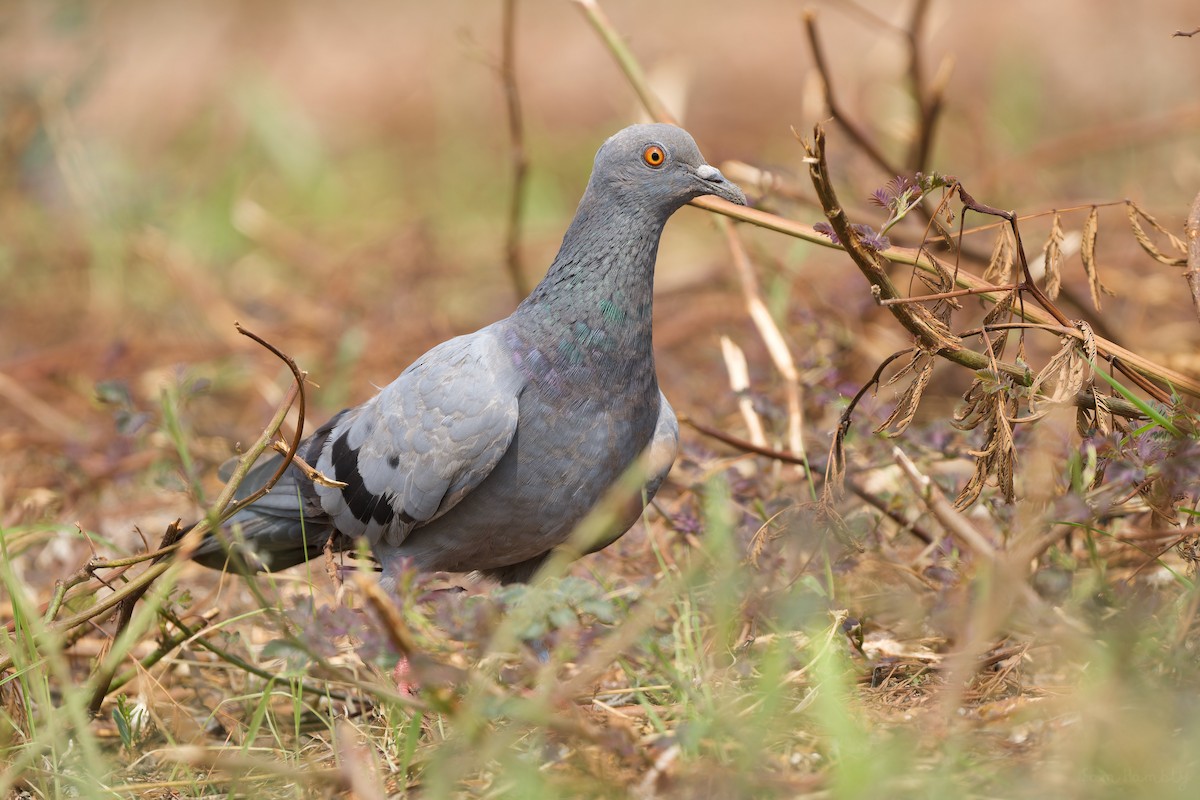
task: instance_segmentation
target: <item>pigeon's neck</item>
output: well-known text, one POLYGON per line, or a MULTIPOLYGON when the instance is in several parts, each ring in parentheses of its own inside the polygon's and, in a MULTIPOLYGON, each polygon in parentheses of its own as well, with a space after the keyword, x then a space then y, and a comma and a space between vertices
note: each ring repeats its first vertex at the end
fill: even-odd
POLYGON ((545 306, 570 308, 572 313, 584 313, 588 311, 581 301, 612 301, 621 312, 623 319, 649 322, 652 305, 652 292, 654 269, 660 238, 667 216, 601 201, 590 188, 581 201, 559 251, 545 277, 524 302, 522 308, 545 306))
POLYGON ((517 309, 512 319, 524 338, 538 341, 542 355, 562 366, 590 366, 600 369, 632 369, 640 365, 653 371, 651 336, 654 270, 660 236, 669 214, 648 212, 643 208, 630 208, 605 201, 589 187, 568 230, 559 252, 543 280, 517 309))

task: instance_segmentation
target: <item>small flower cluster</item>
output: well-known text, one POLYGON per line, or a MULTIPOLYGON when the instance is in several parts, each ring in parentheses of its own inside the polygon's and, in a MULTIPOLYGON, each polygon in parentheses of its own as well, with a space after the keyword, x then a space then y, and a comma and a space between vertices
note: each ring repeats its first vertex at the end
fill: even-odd
MULTIPOLYGON (((919 172, 912 176, 898 176, 871 194, 869 201, 889 211, 889 216, 878 232, 868 224, 854 224, 850 228, 865 247, 877 252, 885 250, 891 246, 886 233, 906 216, 911 209, 915 207, 926 194, 935 189, 953 185, 957 180, 951 176, 945 176, 935 172, 926 174, 919 172)), ((828 223, 823 222, 813 226, 817 232, 828 237, 834 244, 840 244, 839 238, 828 223)), ((948 212, 947 222, 952 221, 952 212, 948 212)))
MULTIPOLYGON (((876 232, 871 226, 864 224, 852 224, 851 229, 863 245, 869 249, 877 252, 888 249, 891 245, 887 237, 876 232)), ((841 244, 839 237, 829 224, 824 222, 814 225, 814 230, 821 234, 826 236, 835 244, 841 244)))

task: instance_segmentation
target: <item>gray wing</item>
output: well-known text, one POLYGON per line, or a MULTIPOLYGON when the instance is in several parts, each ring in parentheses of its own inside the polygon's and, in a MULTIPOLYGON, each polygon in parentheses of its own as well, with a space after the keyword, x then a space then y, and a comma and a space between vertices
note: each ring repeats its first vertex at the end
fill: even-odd
POLYGON ((450 340, 430 350, 370 401, 345 413, 330 432, 315 466, 325 475, 348 484, 343 488, 315 486, 322 506, 341 533, 366 537, 372 545, 381 542, 397 547, 414 527, 443 515, 489 475, 509 447, 518 423, 518 398, 524 382, 490 326, 475 333, 450 340))

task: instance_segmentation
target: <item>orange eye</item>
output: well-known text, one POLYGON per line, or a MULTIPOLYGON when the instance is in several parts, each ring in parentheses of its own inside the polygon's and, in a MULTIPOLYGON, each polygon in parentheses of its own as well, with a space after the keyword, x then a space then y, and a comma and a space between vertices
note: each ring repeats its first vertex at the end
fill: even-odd
POLYGON ((657 145, 649 145, 644 150, 642 156, 645 163, 650 166, 656 168, 662 165, 665 160, 665 154, 662 148, 657 145))

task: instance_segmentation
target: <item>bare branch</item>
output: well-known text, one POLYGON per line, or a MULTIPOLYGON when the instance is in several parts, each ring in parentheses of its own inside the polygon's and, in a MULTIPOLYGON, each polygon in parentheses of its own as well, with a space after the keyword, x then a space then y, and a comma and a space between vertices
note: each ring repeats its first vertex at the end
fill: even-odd
POLYGON ((512 194, 510 204, 505 248, 507 269, 518 300, 522 299, 530 291, 521 268, 520 247, 523 210, 527 184, 528 158, 524 141, 524 127, 516 76, 516 54, 515 37, 517 0, 504 0, 502 19, 502 41, 501 74, 504 90, 510 140, 510 153, 513 175, 512 194))
POLYGON ((816 26, 816 13, 807 8, 802 16, 816 68, 821 80, 829 113, 859 148, 887 174, 895 176, 901 170, 886 158, 871 139, 857 127, 838 102, 834 93, 830 70, 827 64, 816 26))
POLYGON ((658 121, 679 125, 678 120, 650 88, 647 80, 638 62, 606 15, 595 0, 575 0, 617 61, 619 66, 650 116, 658 121))
POLYGON ((996 548, 971 523, 964 513, 954 506, 940 489, 930 478, 919 471, 916 466, 900 448, 894 446, 892 455, 925 505, 946 531, 967 547, 975 555, 991 563, 996 557, 996 548))

